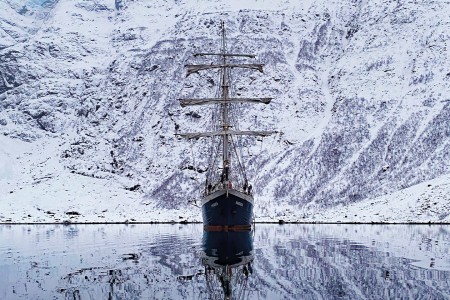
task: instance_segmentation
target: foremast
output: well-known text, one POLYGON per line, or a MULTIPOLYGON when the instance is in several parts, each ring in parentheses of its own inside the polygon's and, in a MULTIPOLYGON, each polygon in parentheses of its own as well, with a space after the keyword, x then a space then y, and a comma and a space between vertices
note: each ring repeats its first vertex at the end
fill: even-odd
MULTIPOLYGON (((221 69, 221 82, 220 86, 221 90, 221 98, 199 98, 179 99, 181 107, 189 106, 215 104, 220 104, 221 108, 222 122, 220 131, 177 134, 183 137, 190 139, 195 138, 220 136, 222 139, 222 169, 221 182, 228 182, 229 178, 230 162, 230 153, 229 149, 231 136, 236 135, 268 136, 276 132, 274 131, 245 131, 233 130, 229 117, 229 104, 240 103, 256 103, 269 104, 272 98, 234 98, 230 97, 230 89, 229 70, 232 68, 240 68, 256 70, 263 73, 263 64, 253 64, 229 63, 226 58, 235 57, 240 57, 255 58, 255 55, 249 54, 227 53, 225 26, 223 20, 221 23, 221 53, 195 53, 193 57, 212 56, 219 56, 221 59, 219 64, 213 64, 185 65, 187 72, 187 76, 204 70, 217 69, 221 69)), ((246 175, 244 175, 246 181, 246 175)))

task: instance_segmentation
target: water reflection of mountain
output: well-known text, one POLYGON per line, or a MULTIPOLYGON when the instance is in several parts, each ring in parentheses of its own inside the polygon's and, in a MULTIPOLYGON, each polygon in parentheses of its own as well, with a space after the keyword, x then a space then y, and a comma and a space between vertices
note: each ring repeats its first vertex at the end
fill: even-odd
MULTIPOLYGON (((373 234, 378 230, 373 230, 366 238, 357 232, 362 226, 348 225, 336 230, 336 225, 327 226, 318 225, 296 226, 280 227, 258 226, 255 242, 259 249, 255 250, 255 278, 253 282, 255 288, 265 286, 257 297, 265 299, 372 299, 450 299, 450 271, 433 270, 433 257, 426 268, 417 267, 415 259, 398 256, 406 247, 410 252, 410 256, 426 258, 427 254, 415 246, 414 238, 424 238, 410 235, 403 236, 405 228, 391 227, 388 231, 389 237, 373 234), (368 245, 362 243, 371 238, 372 242, 368 245), (348 234, 347 229, 357 233, 348 234), (379 240, 383 241, 383 246, 379 246, 379 240), (351 240, 359 235, 359 240, 351 240)), ((433 252, 438 256, 441 250, 436 240, 436 246, 433 252)), ((449 235, 443 238, 448 244, 449 235)))
POLYGON ((224 299, 227 294, 232 299, 428 299, 438 300, 450 298, 450 278, 448 253, 450 238, 447 230, 440 228, 414 227, 370 226, 346 225, 341 226, 305 225, 257 225, 254 239, 255 250, 252 237, 248 232, 237 233, 209 232, 203 233, 202 249, 197 243, 200 239, 179 235, 176 231, 155 237, 149 246, 141 245, 137 256, 121 254, 115 266, 82 270, 70 278, 71 287, 65 295, 80 295, 79 299, 89 299, 82 295, 98 295, 99 299, 141 299, 145 297, 152 299, 224 299), (442 267, 448 265, 446 270, 435 270, 435 263, 442 267), (227 275, 231 278, 227 287, 227 275), (226 273, 228 265, 230 273, 226 273))
POLYGON ((207 288, 210 295, 210 299, 247 299, 248 293, 247 288, 248 278, 253 272, 252 264, 253 260, 252 252, 253 248, 252 231, 226 231, 205 231, 203 235, 203 252, 202 263, 205 269, 205 275, 207 288))
MULTIPOLYGON (((247 299, 450 299, 450 233, 447 226, 311 225, 264 225, 258 224, 251 244, 246 238, 236 238, 232 241, 220 238, 208 243, 208 248, 202 243, 203 231, 202 225, 166 225, 126 226, 122 225, 86 226, 57 227, 49 225, 0 227, 0 260, 3 274, 0 278, 0 299, 213 299, 211 291, 218 291, 223 299, 224 293, 218 273, 210 271, 203 263, 206 257, 219 268, 225 264, 230 266, 242 264, 232 275, 240 275, 246 285, 245 294, 247 299), (243 258, 253 256, 247 269, 249 276, 245 276, 244 266, 248 262, 243 258), (216 280, 212 289, 208 285, 212 280, 216 280)), ((231 284, 231 296, 239 297, 239 285, 231 284)))

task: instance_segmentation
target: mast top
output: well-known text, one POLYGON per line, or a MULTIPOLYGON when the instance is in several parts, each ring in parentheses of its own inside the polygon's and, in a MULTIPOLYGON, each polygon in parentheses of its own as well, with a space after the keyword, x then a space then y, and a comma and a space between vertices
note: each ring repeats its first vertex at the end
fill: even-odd
MULTIPOLYGON (((203 56, 213 56, 232 57, 243 57, 254 58, 257 56, 253 54, 248 54, 230 53, 226 53, 225 48, 224 50, 223 48, 221 53, 204 53, 202 52, 193 54, 194 57, 203 56)), ((225 25, 223 20, 221 21, 222 37, 222 42, 224 45, 225 41, 225 25)))

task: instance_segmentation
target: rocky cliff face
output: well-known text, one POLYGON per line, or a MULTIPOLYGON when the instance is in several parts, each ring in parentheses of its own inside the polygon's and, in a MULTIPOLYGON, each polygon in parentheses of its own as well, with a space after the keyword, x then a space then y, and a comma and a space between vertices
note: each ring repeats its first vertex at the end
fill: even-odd
MULTIPOLYGON (((447 20, 450 4, 436 1, 304 1, 300 4, 247 1, 216 1, 203 3, 152 1, 31 1, 23 5, 17 1, 8 0, 1 3, 0 25, 0 133, 11 138, 37 143, 50 139, 58 141, 58 160, 67 172, 116 181, 141 193, 142 203, 170 209, 189 207, 188 201, 198 197, 207 162, 204 152, 209 144, 203 140, 187 142, 174 137, 176 132, 197 131, 207 126, 211 110, 180 108, 177 98, 214 95, 218 84, 217 74, 213 72, 185 77, 184 64, 200 62, 191 56, 194 51, 217 50, 219 46, 218 25, 224 19, 228 32, 228 46, 235 51, 257 54, 257 61, 266 64, 264 75, 246 71, 232 74, 235 91, 240 96, 274 96, 273 104, 262 107, 241 107, 241 128, 279 130, 278 136, 261 140, 246 139, 245 157, 259 203, 257 212, 260 217, 285 208, 309 210, 358 202, 392 193, 450 173, 450 63, 448 47, 450 24, 447 20)), ((439 200, 448 201, 448 193, 439 200)))

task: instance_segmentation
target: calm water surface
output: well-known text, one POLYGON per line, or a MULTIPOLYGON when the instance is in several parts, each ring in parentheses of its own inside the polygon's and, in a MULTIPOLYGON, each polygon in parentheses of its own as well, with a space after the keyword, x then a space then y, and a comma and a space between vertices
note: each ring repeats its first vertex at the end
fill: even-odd
POLYGON ((450 226, 400 225, 259 225, 250 233, 204 233, 201 224, 191 225, 178 225, 0 225, 0 299, 223 299, 227 297, 234 299, 450 299, 450 226))

